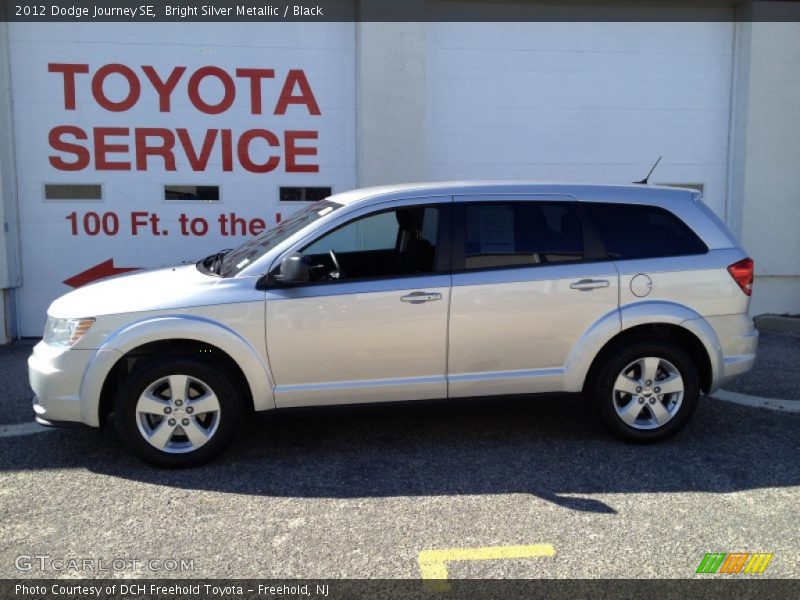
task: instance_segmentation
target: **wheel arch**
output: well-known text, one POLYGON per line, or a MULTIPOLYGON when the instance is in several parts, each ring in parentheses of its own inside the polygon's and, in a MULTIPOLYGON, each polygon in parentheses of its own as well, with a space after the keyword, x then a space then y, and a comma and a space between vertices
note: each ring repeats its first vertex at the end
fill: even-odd
POLYGON ((197 317, 180 315, 146 319, 126 326, 110 335, 97 351, 85 373, 81 385, 82 417, 85 422, 101 425, 112 409, 114 396, 118 387, 137 362, 146 357, 170 354, 209 356, 229 374, 232 380, 247 401, 247 408, 259 411, 274 408, 273 388, 266 362, 250 343, 233 330, 220 323, 197 317))
POLYGON ((714 391, 719 375, 722 371, 722 355, 719 341, 712 327, 701 315, 689 307, 672 302, 648 301, 625 306, 620 310, 616 329, 608 317, 597 322, 576 346, 584 344, 580 351, 573 349, 567 364, 566 372, 565 391, 583 391, 591 384, 600 367, 608 357, 622 346, 644 340, 660 340, 673 343, 687 353, 698 367, 701 389, 707 393, 714 391))
POLYGON ((697 336, 689 330, 677 325, 662 323, 652 323, 639 325, 623 331, 606 343, 598 353, 591 365, 584 381, 584 390, 592 386, 600 369, 611 356, 624 347, 638 342, 658 340, 674 344, 686 353, 697 367, 701 389, 706 392, 710 389, 713 377, 711 362, 705 347, 697 336))

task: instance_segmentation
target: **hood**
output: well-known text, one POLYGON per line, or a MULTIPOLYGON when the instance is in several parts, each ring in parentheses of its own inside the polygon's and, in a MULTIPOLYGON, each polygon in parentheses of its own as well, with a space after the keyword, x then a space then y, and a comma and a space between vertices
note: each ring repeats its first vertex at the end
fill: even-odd
POLYGON ((193 264, 144 271, 112 277, 79 288, 56 299, 48 308, 48 315, 59 318, 77 318, 136 312, 177 309, 204 305, 251 301, 263 296, 264 292, 255 290, 255 278, 222 278, 204 274, 193 264))

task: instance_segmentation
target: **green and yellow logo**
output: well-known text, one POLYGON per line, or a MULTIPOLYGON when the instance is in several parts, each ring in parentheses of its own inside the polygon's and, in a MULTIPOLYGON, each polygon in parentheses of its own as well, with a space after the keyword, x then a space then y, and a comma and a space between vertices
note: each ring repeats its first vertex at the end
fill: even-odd
POLYGON ((738 574, 742 573, 755 574, 763 574, 774 555, 773 553, 706 553, 698 567, 695 573, 704 574, 738 574))

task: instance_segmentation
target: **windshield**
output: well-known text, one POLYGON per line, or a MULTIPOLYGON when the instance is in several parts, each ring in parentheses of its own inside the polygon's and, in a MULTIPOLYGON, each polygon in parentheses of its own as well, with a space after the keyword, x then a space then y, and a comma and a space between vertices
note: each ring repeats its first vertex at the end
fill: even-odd
POLYGON ((269 250, 313 222, 328 214, 342 205, 326 200, 322 200, 313 203, 297 212, 287 219, 279 223, 274 227, 245 242, 240 246, 224 254, 217 272, 223 277, 233 276, 257 260, 269 250))

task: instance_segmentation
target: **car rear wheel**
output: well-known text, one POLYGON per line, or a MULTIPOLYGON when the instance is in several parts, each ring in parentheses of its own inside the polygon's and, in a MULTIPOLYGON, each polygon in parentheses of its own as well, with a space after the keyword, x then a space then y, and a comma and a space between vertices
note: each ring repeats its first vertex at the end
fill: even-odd
POLYGON ((170 357, 150 361, 136 368, 121 386, 115 401, 115 409, 117 429, 123 442, 136 455, 147 462, 160 466, 177 468, 197 466, 217 456, 229 445, 239 428, 242 418, 242 404, 227 373, 208 362, 191 357, 170 357))
POLYGON ((669 438, 685 426, 696 408, 700 393, 698 371, 689 357, 678 347, 666 342, 653 341, 638 343, 619 350, 608 359, 596 379, 594 393, 602 417, 612 434, 623 440, 639 442, 657 442, 669 438))

